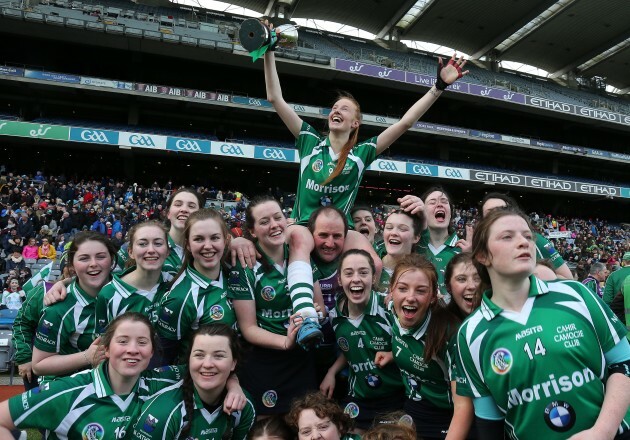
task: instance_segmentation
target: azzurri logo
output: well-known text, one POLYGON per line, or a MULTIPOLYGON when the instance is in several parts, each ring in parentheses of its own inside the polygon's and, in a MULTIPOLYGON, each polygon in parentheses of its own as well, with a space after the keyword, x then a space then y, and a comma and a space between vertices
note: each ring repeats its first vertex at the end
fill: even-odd
POLYGON ((255 151, 254 157, 257 159, 272 160, 286 162, 294 162, 295 156, 295 152, 294 150, 271 147, 256 146, 255 151))
POLYGON ((167 150, 180 152, 193 153, 210 154, 211 146, 210 141, 195 139, 168 137, 166 146, 167 150))
POLYGON ((119 134, 115 131, 71 127, 70 132, 70 140, 79 142, 103 144, 118 144, 119 134))

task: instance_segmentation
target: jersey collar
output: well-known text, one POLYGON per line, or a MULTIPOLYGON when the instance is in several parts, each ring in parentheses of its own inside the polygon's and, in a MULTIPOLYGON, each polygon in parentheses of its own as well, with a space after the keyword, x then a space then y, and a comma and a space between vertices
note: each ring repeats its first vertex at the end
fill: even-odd
MULTIPOLYGON (((379 315, 378 310, 379 306, 378 293, 374 291, 371 291, 368 301, 364 310, 364 315, 376 316, 379 315)), ((342 316, 348 319, 348 304, 347 297, 343 296, 343 300, 341 304, 337 303, 336 309, 338 316, 342 316), (341 307, 338 306, 341 305, 341 307)))
POLYGON ((289 248, 286 242, 283 246, 284 253, 283 258, 284 262, 285 260, 285 265, 284 270, 273 261, 264 251, 259 245, 258 242, 255 242, 255 247, 261 255, 263 259, 266 259, 269 265, 275 268, 280 274, 284 275, 288 267, 287 263, 289 258, 289 248))
POLYGON ((423 337, 428 327, 430 320, 432 314, 430 308, 427 312, 427 315, 423 321, 418 327, 409 329, 403 328, 400 324, 397 316, 393 308, 393 301, 390 301, 390 310, 394 317, 394 321, 398 329, 401 336, 411 335, 414 339, 419 340, 423 337))
POLYGON ((199 285, 202 289, 206 289, 210 286, 221 288, 223 288, 224 284, 223 275, 223 271, 220 271, 219 275, 219 279, 217 281, 211 280, 202 274, 195 270, 191 263, 186 269, 186 274, 195 284, 199 285))
MULTIPOLYGON (((490 289, 483 293, 480 309, 482 316, 489 321, 500 314, 504 310, 491 301, 492 295, 492 290, 490 289)), ((546 282, 537 278, 533 275, 529 275, 530 285, 528 298, 536 297, 537 296, 548 293, 550 290, 546 282)))
POLYGON ((173 239, 172 239, 170 235, 167 235, 167 240, 169 248, 172 252, 170 252, 171 256, 174 252, 182 263, 183 260, 183 248, 175 243, 173 239))
POLYGON ((96 302, 96 298, 94 298, 89 295, 82 289, 80 287, 76 279, 68 286, 68 292, 73 294, 76 299, 77 303, 78 303, 83 307, 85 307, 96 302))
MULTIPOLYGON (((95 390, 96 395, 100 398, 116 395, 114 391, 111 386, 107 369, 110 363, 106 361, 102 363, 98 366, 91 370, 92 379, 95 390)), ((134 386, 131 393, 135 393, 137 391, 139 384, 139 379, 134 386)))

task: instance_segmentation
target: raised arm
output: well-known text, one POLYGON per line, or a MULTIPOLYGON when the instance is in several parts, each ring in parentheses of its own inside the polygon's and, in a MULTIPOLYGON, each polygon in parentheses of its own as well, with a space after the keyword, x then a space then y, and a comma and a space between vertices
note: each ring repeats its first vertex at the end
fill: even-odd
POLYGON ((296 139, 299 135, 303 121, 289 104, 284 100, 275 63, 275 54, 271 51, 267 51, 264 57, 264 68, 267 96, 267 100, 272 103, 277 113, 281 119, 296 139))
POLYGON ((415 124, 433 104, 442 93, 447 86, 453 84, 455 81, 468 73, 468 71, 461 71, 466 63, 462 56, 457 60, 455 53, 451 58, 446 66, 443 66, 442 58, 438 57, 437 79, 436 84, 406 112, 404 116, 397 122, 389 127, 378 136, 377 141, 377 154, 381 154, 385 150, 403 134, 415 124))

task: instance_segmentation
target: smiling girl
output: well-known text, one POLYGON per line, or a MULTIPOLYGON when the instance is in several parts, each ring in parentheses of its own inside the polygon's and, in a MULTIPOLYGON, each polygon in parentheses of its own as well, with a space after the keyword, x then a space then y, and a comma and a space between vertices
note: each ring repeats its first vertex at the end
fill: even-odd
POLYGON ((311 356, 296 345, 297 332, 302 320, 293 310, 293 303, 287 284, 287 272, 290 249, 285 243, 287 221, 278 202, 270 196, 258 196, 251 200, 246 210, 246 227, 261 256, 257 261, 253 269, 244 268, 239 264, 230 271, 229 287, 240 329, 244 337, 253 346, 249 356, 250 362, 245 363, 239 376, 244 386, 253 395, 258 415, 286 414, 293 399, 315 388, 315 373, 311 356))
POLYGON ((337 298, 336 307, 330 311, 330 316, 340 354, 326 375, 320 386, 320 390, 330 398, 333 394, 336 374, 349 365, 348 394, 344 400, 345 410, 354 420, 359 432, 369 428, 376 414, 383 413, 402 408, 404 392, 400 371, 393 363, 382 367, 376 356, 379 352, 391 352, 391 328, 387 320, 384 305, 384 296, 373 291, 374 275, 374 264, 370 255, 362 250, 351 250, 344 253, 340 258, 339 280, 345 294, 337 298))
POLYGON ((97 329, 100 333, 105 330, 106 325, 117 316, 125 312, 134 311, 147 315, 154 324, 157 320, 157 307, 161 298, 168 289, 171 276, 162 270, 169 251, 168 246, 166 229, 161 223, 154 221, 148 221, 134 226, 129 230, 130 241, 128 251, 133 265, 121 275, 114 274, 111 282, 104 286, 97 299, 96 306, 97 329))
POLYGON ((227 382, 240 360, 240 347, 235 332, 225 324, 211 324, 201 326, 193 332, 187 358, 188 366, 183 380, 165 390, 143 406, 142 412, 133 427, 132 438, 144 439, 149 438, 167 439, 188 438, 213 438, 239 440, 245 439, 249 430, 255 421, 255 409, 249 398, 242 410, 228 414, 223 411, 223 400, 227 393, 227 382))
POLYGON ((212 209, 202 209, 193 213, 188 217, 184 231, 185 245, 184 264, 170 290, 162 299, 159 307, 156 327, 163 341, 165 358, 161 362, 162 366, 173 362, 178 353, 183 356, 187 351, 190 333, 201 325, 218 322, 233 326, 237 320, 231 302, 227 297, 227 286, 222 264, 230 239, 227 227, 220 213, 212 209))
POLYGON ((104 235, 94 232, 81 232, 76 235, 68 251, 68 263, 76 273, 76 277, 68 287, 66 300, 44 308, 35 336, 32 365, 33 372, 38 375, 57 376, 69 374, 87 367, 96 365, 103 360, 103 353, 95 339, 96 325, 95 319, 96 299, 102 287, 109 281, 116 250, 109 240, 104 235))

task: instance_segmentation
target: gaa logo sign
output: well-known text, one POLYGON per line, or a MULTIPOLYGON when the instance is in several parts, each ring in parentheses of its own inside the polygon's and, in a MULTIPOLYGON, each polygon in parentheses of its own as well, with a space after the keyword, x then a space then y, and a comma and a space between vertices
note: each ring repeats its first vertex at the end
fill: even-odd
POLYGON ((224 154, 229 155, 244 156, 244 153, 240 147, 236 145, 227 144, 223 144, 222 146, 221 144, 220 151, 224 154))
POLYGON ((378 168, 381 170, 386 171, 390 171, 394 172, 398 171, 398 169, 395 163, 390 161, 385 161, 381 160, 378 164, 378 168))
POLYGON ((202 151, 199 145, 196 141, 192 140, 180 139, 176 141, 175 145, 178 150, 194 152, 200 152, 202 151))
POLYGON ((265 148, 263 151, 263 157, 267 159, 270 159, 286 161, 287 159, 283 151, 279 149, 269 148, 265 148))
POLYGON ((83 141, 98 143, 109 143, 109 140, 104 132, 96 130, 83 130, 80 136, 83 141))
POLYGON ((446 176, 452 178, 461 179, 464 177, 463 176, 460 170, 452 168, 446 168, 445 170, 445 174, 446 176))
POLYGON ((407 169, 408 174, 412 174, 426 176, 433 176, 433 173, 431 167, 421 164, 408 164, 408 171, 407 169))
POLYGON ((154 147, 156 146, 153 140, 150 136, 136 135, 134 134, 129 137, 129 141, 131 145, 141 146, 146 147, 154 147))

